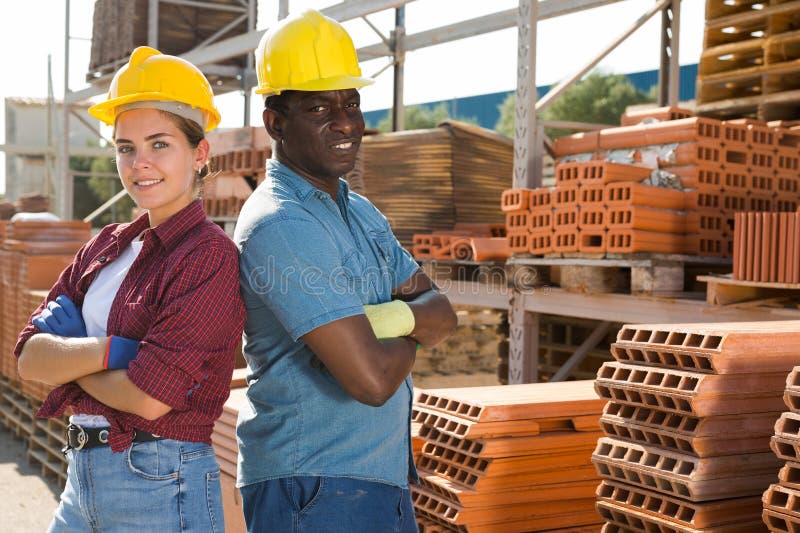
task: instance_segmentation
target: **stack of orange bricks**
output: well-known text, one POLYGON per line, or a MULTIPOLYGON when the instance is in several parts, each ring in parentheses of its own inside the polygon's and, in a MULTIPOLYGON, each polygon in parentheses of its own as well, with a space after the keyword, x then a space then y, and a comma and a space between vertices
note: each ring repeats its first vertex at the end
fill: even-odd
MULTIPOLYGON (((603 482, 598 488, 598 510, 607 522, 604 532, 647 531, 694 533, 716 531, 749 533, 763 530, 761 496, 780 468, 768 446, 773 427, 782 410, 786 376, 796 362, 800 343, 800 321, 623 326, 611 350, 616 361, 604 363, 595 382, 598 394, 609 401, 599 422, 607 436, 599 440, 593 458, 603 482)), ((789 479, 798 480, 797 472, 789 479)))
MULTIPOLYGON (((65 267, 71 262, 76 252, 90 237, 90 224, 78 221, 48 222, 7 222, 1 226, 5 235, 0 252, 0 296, 3 318, 1 347, 2 354, 0 370, 13 383, 19 382, 13 350, 19 333, 32 313, 41 302, 42 292, 30 295, 30 291, 49 290, 65 267)), ((51 388, 41 383, 23 382, 19 385, 29 397, 41 401, 51 388)))
MULTIPOLYGON (((794 211, 800 201, 800 131, 752 120, 721 121, 697 116, 629 125, 559 138, 555 145, 558 158, 555 189, 510 189, 504 194, 501 207, 506 212, 509 243, 512 253, 544 254, 574 252, 601 253, 655 252, 728 257, 732 256, 733 218, 737 211, 794 211), (648 178, 653 170, 662 170, 674 175, 682 188, 655 187, 637 183, 648 178), (620 153, 631 162, 626 164, 612 162, 620 153)), ((634 118, 683 116, 660 109, 634 118)))
POLYGON ((422 482, 411 486, 416 515, 421 531, 517 532, 530 531, 569 532, 597 532, 600 519, 594 510, 593 495, 598 480, 589 460, 594 441, 599 436, 598 419, 602 403, 593 392, 591 380, 568 382, 426 390, 417 391, 411 422, 419 436, 414 441, 415 459, 422 482))
POLYGON ((783 413, 775 425, 775 433, 771 440, 771 447, 779 460, 786 462, 778 474, 778 483, 770 486, 763 496, 763 520, 772 532, 794 532, 800 530, 800 366, 794 368, 787 378, 784 399, 789 411, 783 413))

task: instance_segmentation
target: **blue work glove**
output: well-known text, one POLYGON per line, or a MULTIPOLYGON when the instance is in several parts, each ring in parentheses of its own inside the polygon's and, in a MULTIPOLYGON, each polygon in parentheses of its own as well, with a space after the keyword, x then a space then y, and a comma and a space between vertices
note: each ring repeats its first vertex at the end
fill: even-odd
POLYGON ((110 336, 103 364, 104 368, 109 370, 120 369, 127 369, 130 362, 136 358, 140 341, 133 339, 126 338, 118 336, 110 336))
POLYGON ((66 337, 86 337, 88 336, 81 312, 69 298, 67 295, 60 295, 53 301, 49 302, 39 315, 35 316, 31 321, 43 332, 66 337))

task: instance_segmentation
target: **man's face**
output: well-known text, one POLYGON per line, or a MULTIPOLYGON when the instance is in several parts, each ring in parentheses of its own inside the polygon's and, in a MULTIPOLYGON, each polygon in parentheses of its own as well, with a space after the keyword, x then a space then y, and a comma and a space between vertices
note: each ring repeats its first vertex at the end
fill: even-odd
POLYGON ((365 126, 360 107, 360 95, 356 89, 345 89, 332 91, 312 92, 299 91, 291 93, 286 100, 287 108, 281 124, 281 150, 294 170, 309 177, 327 180, 339 178, 353 169, 365 126))

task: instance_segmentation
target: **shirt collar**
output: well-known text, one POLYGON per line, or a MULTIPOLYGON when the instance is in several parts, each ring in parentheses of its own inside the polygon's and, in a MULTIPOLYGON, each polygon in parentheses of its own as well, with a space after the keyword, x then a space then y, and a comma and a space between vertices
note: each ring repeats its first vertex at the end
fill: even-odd
MULTIPOLYGON (((266 163, 266 169, 267 175, 287 186, 293 190, 301 201, 305 202, 311 197, 318 193, 318 197, 322 198, 322 195, 328 195, 324 191, 320 190, 287 166, 280 162, 274 159, 268 159, 266 163)), ((346 205, 349 201, 349 187, 347 183, 343 178, 339 178, 339 183, 337 195, 340 199, 341 197, 346 205)))
MULTIPOLYGON (((171 250, 181 241, 185 234, 206 218, 201 199, 195 200, 155 228, 151 232, 161 243, 167 251, 171 250)), ((125 245, 131 242, 141 233, 149 228, 149 214, 145 212, 130 223, 121 225, 112 232, 120 244, 125 245)))

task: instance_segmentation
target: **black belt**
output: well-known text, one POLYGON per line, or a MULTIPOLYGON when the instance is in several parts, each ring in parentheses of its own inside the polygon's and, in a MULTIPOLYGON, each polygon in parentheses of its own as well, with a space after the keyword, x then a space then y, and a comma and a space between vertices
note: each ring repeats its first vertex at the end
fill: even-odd
MULTIPOLYGON (((89 448, 108 445, 108 440, 109 428, 85 428, 75 424, 70 423, 67 427, 66 434, 66 444, 63 451, 65 452, 71 449, 79 450, 89 448)), ((162 437, 138 430, 135 430, 133 442, 149 442, 164 439, 162 437)))

